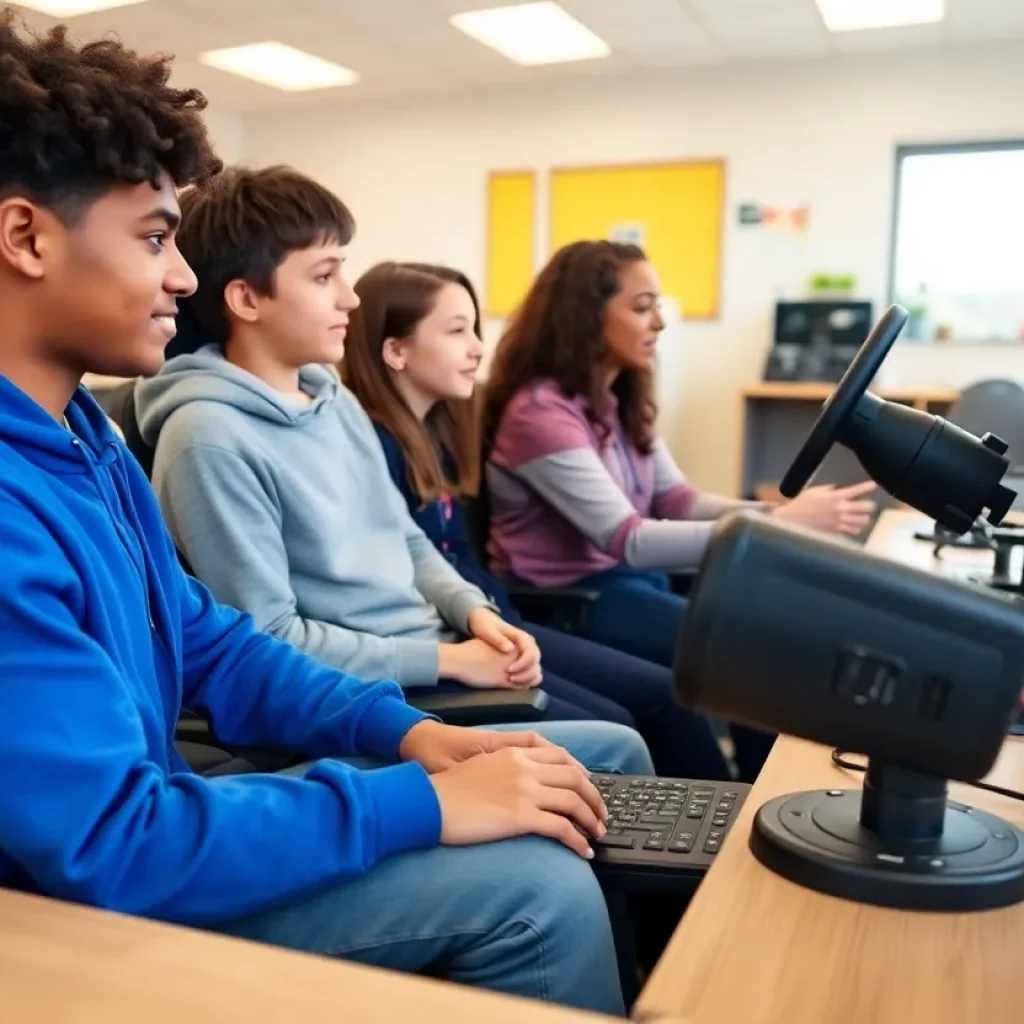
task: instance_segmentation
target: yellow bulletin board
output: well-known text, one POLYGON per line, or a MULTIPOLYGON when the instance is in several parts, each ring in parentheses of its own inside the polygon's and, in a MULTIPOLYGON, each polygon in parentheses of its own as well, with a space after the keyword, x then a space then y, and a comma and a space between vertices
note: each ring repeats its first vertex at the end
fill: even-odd
POLYGON ((487 194, 485 313, 490 316, 503 317, 514 311, 530 287, 535 271, 535 219, 536 173, 529 171, 492 172, 488 177, 487 194))
POLYGON ((552 252, 569 243, 584 239, 637 238, 660 276, 665 294, 677 298, 687 319, 713 319, 719 315, 725 194, 725 166, 722 160, 707 161, 556 169, 552 172, 550 190, 550 237, 552 252))

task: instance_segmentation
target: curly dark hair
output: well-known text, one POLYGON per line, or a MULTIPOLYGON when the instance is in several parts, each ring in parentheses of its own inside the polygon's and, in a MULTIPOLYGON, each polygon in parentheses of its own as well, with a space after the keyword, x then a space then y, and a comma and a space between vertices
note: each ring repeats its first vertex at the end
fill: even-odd
POLYGON ((221 164, 213 152, 201 115, 207 99, 198 90, 179 90, 169 86, 171 58, 161 56, 141 57, 112 38, 77 46, 69 40, 66 26, 58 26, 41 36, 19 34, 14 10, 0 7, 0 199, 18 194, 54 211, 66 223, 74 222, 97 199, 114 186, 152 183, 156 188, 165 173, 180 187, 218 174, 221 164))
MULTIPOLYGON (((348 245, 357 229, 353 215, 337 196, 309 177, 286 165, 261 168, 231 167, 211 181, 184 192, 180 198, 182 221, 177 237, 177 246, 198 277, 198 292, 178 305, 193 315, 202 332, 196 344, 212 341, 223 346, 228 340, 231 328, 224 300, 225 287, 233 280, 244 280, 261 295, 273 296, 275 271, 291 253, 319 244, 348 245)), ((175 353, 189 350, 183 342, 174 349, 175 353)))
MULTIPOLYGON (((519 391, 538 380, 554 380, 568 397, 584 396, 589 419, 604 433, 608 403, 603 376, 606 352, 603 313, 608 301, 621 289, 621 272, 627 265, 648 260, 639 246, 608 241, 579 241, 561 248, 542 270, 500 339, 489 375, 484 404, 484 445, 489 452, 508 403, 519 391)), ((657 410, 653 397, 653 381, 650 372, 626 369, 616 379, 611 389, 618 401, 618 414, 625 434, 640 453, 650 453, 654 441, 657 410)))

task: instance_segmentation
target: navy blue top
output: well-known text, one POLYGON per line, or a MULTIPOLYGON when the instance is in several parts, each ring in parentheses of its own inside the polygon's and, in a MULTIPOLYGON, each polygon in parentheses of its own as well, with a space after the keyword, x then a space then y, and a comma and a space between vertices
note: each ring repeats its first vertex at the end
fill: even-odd
POLYGON ((462 500, 452 498, 445 494, 435 501, 423 502, 413 488, 410 478, 407 459, 396 438, 385 428, 374 424, 385 455, 390 475, 401 493, 414 520, 434 545, 448 560, 464 579, 480 588, 500 610, 505 620, 516 624, 520 619, 513 609, 505 587, 499 578, 481 565, 474 551, 465 504, 462 500))

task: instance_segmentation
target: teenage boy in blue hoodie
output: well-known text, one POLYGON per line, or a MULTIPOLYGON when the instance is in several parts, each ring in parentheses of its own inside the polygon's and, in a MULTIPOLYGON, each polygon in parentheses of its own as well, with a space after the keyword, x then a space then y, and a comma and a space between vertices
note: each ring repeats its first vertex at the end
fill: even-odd
MULTIPOLYGON (((60 27, 38 41, 18 35, 10 12, 0 13, 0 737, 0 885, 410 971, 429 970, 463 982, 614 1012, 622 1008, 606 909, 589 867, 584 833, 601 834, 604 807, 571 754, 537 735, 447 728, 409 708, 395 684, 365 685, 263 634, 181 572, 148 484, 79 382, 84 372, 126 376, 156 373, 175 328, 176 302, 195 291, 196 279, 176 248, 177 189, 219 173, 201 120, 202 94, 170 88, 167 60, 139 57, 112 40, 75 48, 60 27), (228 743, 295 749, 321 759, 300 777, 249 775, 206 780, 191 773, 172 745, 174 725, 182 707, 203 711, 228 743), (334 759, 361 755, 389 765, 370 772, 334 759)), ((638 757, 627 730, 587 725, 573 735, 574 751, 592 767, 622 768, 638 757)))

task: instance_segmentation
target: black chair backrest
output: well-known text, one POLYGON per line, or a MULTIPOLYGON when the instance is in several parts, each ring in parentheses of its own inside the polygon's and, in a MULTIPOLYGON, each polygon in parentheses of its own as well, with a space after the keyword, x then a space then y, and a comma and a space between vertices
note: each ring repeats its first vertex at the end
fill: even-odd
POLYGON ((106 397, 104 404, 108 414, 121 430, 126 446, 139 463, 148 479, 152 479, 155 451, 144 441, 139 427, 135 403, 135 391, 137 381, 133 380, 114 388, 106 397))

